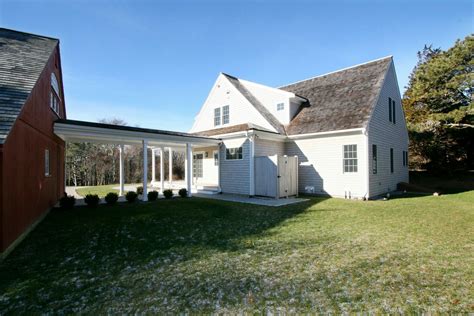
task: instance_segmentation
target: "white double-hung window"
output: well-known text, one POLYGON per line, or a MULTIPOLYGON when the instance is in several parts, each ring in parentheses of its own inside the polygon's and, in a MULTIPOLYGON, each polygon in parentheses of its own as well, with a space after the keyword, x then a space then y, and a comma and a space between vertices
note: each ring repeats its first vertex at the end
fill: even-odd
POLYGON ((225 105, 227 106, 223 106, 222 111, 222 124, 228 124, 230 120, 229 105, 225 105))
POLYGON ((356 144, 352 144, 350 145, 344 145, 343 148, 344 155, 343 162, 343 169, 344 173, 348 173, 357 172, 358 170, 357 150, 357 146, 356 144))
POLYGON ((214 126, 218 126, 222 124, 222 125, 229 124, 230 120, 230 109, 229 105, 224 105, 226 106, 215 108, 214 109, 214 126))
POLYGON ((215 108, 214 111, 214 126, 218 126, 221 125, 221 108, 215 108))

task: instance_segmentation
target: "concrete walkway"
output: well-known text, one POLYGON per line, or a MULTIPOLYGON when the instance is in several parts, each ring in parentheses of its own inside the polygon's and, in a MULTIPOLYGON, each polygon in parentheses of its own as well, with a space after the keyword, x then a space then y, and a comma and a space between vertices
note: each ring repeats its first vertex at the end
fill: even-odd
MULTIPOLYGON (((282 206, 308 201, 308 199, 292 197, 279 199, 260 197, 249 197, 244 195, 228 194, 213 194, 193 193, 193 196, 196 197, 220 200, 232 202, 243 203, 266 206, 277 207, 282 206)), ((65 188, 68 195, 73 195, 76 199, 76 205, 85 205, 83 197, 76 192, 76 189, 82 188, 86 188, 88 186, 79 186, 77 187, 69 186, 65 188)), ((125 191, 136 191, 136 185, 125 185, 125 191)), ((124 196, 120 196, 118 202, 124 202, 126 201, 124 196)), ((106 203, 102 197, 100 204, 106 203)), ((149 190, 158 189, 155 187, 149 187, 149 190)), ((175 197, 177 197, 177 191, 178 190, 174 189, 175 197)), ((164 198, 160 192, 159 199, 164 198)))
POLYGON ((277 199, 272 198, 258 197, 249 197, 244 195, 226 194, 201 194, 193 194, 193 196, 212 199, 227 201, 234 202, 251 204, 276 207, 282 206, 308 201, 308 199, 299 198, 293 197, 277 199))

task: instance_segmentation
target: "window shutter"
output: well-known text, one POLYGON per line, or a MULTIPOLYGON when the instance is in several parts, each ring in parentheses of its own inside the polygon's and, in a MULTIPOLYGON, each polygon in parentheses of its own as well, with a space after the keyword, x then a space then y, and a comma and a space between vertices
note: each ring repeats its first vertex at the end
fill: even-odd
POLYGON ((392 122, 392 100, 389 96, 389 103, 388 101, 389 105, 389 121, 392 122))
POLYGON ((392 104, 393 115, 392 116, 394 125, 396 122, 396 118, 395 103, 395 99, 394 101, 393 99, 392 104))
POLYGON ((392 174, 394 171, 394 163, 393 148, 390 148, 390 168, 392 174))

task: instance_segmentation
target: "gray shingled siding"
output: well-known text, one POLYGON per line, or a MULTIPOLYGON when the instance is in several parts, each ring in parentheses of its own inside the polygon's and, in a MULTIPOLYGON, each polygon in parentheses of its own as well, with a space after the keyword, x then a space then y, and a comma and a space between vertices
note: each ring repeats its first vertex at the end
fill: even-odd
POLYGON ((256 139, 255 144, 255 156, 266 156, 281 155, 285 155, 285 143, 262 139, 256 139))
POLYGON ((408 151, 408 134, 401 104, 400 94, 396 80, 395 70, 392 64, 387 75, 386 80, 369 124, 369 171, 370 195, 375 196, 396 190, 398 182, 408 182, 408 167, 403 165, 403 151, 408 151), (388 97, 396 101, 396 124, 390 123, 389 118, 388 97), (372 145, 377 144, 377 174, 373 174, 372 169, 373 165, 372 156, 372 145), (390 170, 390 148, 394 148, 394 173, 392 174, 390 170))
POLYGON ((246 139, 242 146, 243 148, 243 160, 226 160, 226 146, 224 145, 220 146, 220 157, 222 157, 220 161, 220 181, 221 189, 223 193, 228 193, 249 195, 249 188, 250 184, 249 177, 249 141, 246 139))
POLYGON ((23 106, 37 81, 58 42, 58 40, 1 28, 0 29, 0 144, 4 143, 15 121, 20 113, 23 106))

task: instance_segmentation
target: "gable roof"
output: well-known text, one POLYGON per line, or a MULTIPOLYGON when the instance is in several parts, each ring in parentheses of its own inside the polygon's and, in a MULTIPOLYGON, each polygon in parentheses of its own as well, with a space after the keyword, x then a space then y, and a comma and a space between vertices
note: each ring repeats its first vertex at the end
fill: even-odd
POLYGON ((231 76, 227 74, 223 73, 223 74, 231 83, 254 107, 270 124, 277 132, 281 134, 285 134, 285 128, 278 120, 254 95, 242 84, 238 78, 231 76))
POLYGON ((279 88, 302 96, 308 100, 307 105, 302 107, 286 128, 288 135, 292 135, 323 132, 333 131, 365 127, 369 119, 376 102, 384 81, 386 73, 392 62, 392 56, 348 68, 281 87, 279 88))
POLYGON ((29 95, 30 94, 59 40, 27 33, 20 32, 3 28, 0 28, 0 144, 3 144, 29 95))

